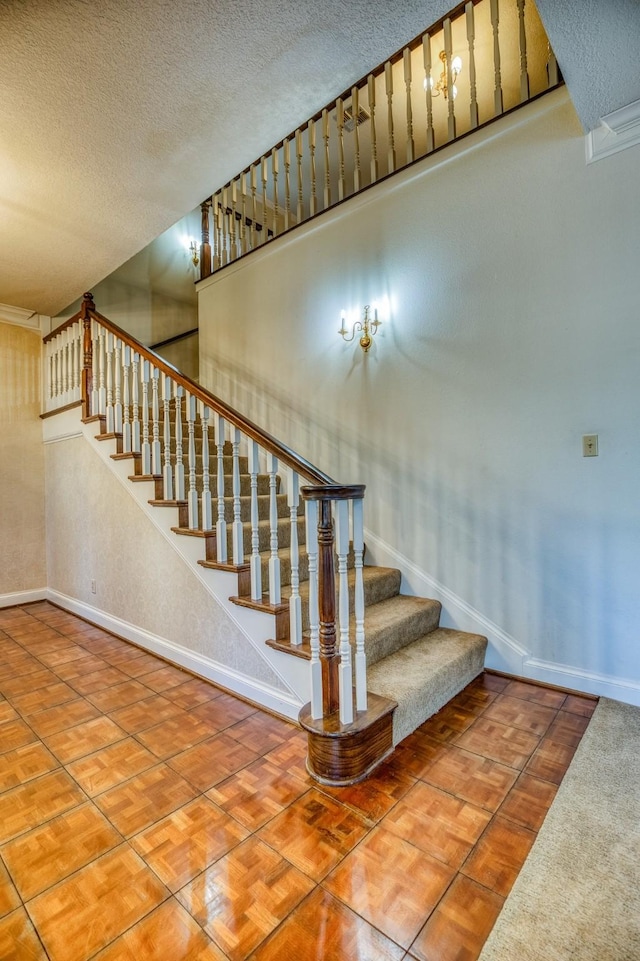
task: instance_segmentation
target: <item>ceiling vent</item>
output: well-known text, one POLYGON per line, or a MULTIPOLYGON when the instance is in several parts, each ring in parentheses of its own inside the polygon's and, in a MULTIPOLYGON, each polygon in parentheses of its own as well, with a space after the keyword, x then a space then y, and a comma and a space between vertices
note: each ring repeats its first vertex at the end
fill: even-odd
POLYGON ((344 105, 344 130, 348 132, 352 132, 356 126, 360 126, 364 123, 370 120, 370 114, 364 107, 360 106, 356 118, 354 116, 351 105, 344 105))

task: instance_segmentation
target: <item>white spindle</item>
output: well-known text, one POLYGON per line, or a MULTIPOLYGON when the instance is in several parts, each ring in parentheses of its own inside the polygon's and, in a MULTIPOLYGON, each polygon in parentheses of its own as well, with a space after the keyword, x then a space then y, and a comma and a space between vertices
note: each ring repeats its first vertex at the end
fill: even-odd
POLYGON ((99 413, 99 379, 100 329, 97 321, 92 320, 92 384, 91 413, 99 413))
POLYGON ((407 136, 407 163, 411 163, 414 159, 415 155, 413 132, 413 124, 411 94, 412 71, 411 70, 411 52, 409 48, 405 48, 403 52, 403 61, 406 96, 406 114, 407 136))
POLYGON ((470 125, 472 129, 478 126, 479 120, 477 97, 476 70, 475 63, 475 22, 474 3, 470 0, 465 6, 469 61, 470 101, 470 125))
POLYGON ((272 454, 268 454, 269 491, 270 548, 269 569, 269 600, 271 604, 276 605, 281 603, 280 565, 280 559, 278 555, 278 518, 277 495, 277 479, 278 459, 272 454))
POLYGON ((106 343, 107 347, 106 360, 106 430, 108 434, 114 432, 113 377, 114 343, 114 336, 111 332, 107 332, 107 338, 106 343))
POLYGON ((128 453, 132 451, 132 439, 130 417, 130 387, 131 349, 129 345, 124 345, 123 354, 123 425, 122 429, 123 435, 123 451, 128 453))
POLYGON ((422 38, 424 62, 425 78, 424 84, 425 90, 427 120, 426 141, 426 149, 427 153, 431 152, 435 146, 433 119, 432 88, 432 82, 431 71, 432 67, 431 52, 431 39, 429 33, 425 33, 422 38))
POLYGON ((196 397, 187 393, 185 405, 186 409, 188 436, 188 467, 189 477, 188 510, 189 528, 193 530, 198 529, 199 520, 198 513, 198 494, 196 484, 196 458, 195 435, 195 425, 197 405, 196 397))
POLYGON ((448 140, 454 140, 456 136, 456 121, 455 116, 453 83, 452 62, 452 27, 450 18, 446 18, 443 25, 444 31, 444 40, 446 79, 448 95, 447 99, 448 109, 448 140))
POLYGON ((176 382, 175 387, 175 450, 174 483, 175 499, 181 501, 185 499, 185 479, 183 445, 182 402, 184 394, 184 388, 176 382))
POLYGON ((241 483, 239 461, 239 450, 241 433, 239 428, 232 428, 232 470, 233 514, 232 539, 233 557, 234 566, 244 564, 244 552, 243 529, 241 517, 241 483))
POLYGON ((331 181, 330 158, 330 134, 328 110, 325 108, 322 112, 322 133, 324 144, 324 210, 331 206, 331 181))
POLYGON ((344 104, 342 99, 338 98, 336 105, 337 126, 338 136, 338 199, 343 201, 345 194, 345 166, 344 143, 344 104))
POLYGON ((58 377, 59 365, 59 344, 58 346, 59 337, 56 337, 52 342, 52 387, 51 392, 54 399, 58 396, 58 385, 59 381, 58 377))
POLYGON ((223 218, 219 195, 217 195, 215 210, 216 247, 216 251, 214 263, 215 269, 219 269, 224 263, 223 238, 223 218))
POLYGON ((394 135, 394 124, 392 103, 393 99, 393 76, 391 63, 387 61, 384 66, 385 86, 387 101, 388 131, 388 173, 395 171, 396 167, 395 142, 394 135))
POLYGON ((65 403, 69 401, 70 379, 70 332, 69 328, 65 328, 62 332, 61 336, 62 350, 61 354, 62 366, 61 386, 63 397, 65 403))
POLYGON ((311 655, 310 667, 311 691, 311 715, 314 720, 323 717, 322 675, 322 668, 320 659, 319 628, 318 577, 318 502, 313 500, 306 500, 305 506, 306 546, 308 558, 309 610, 310 643, 311 655))
POLYGON ((245 254, 247 251, 247 240, 246 223, 247 217, 246 212, 247 192, 246 171, 241 174, 240 188, 241 192, 241 203, 240 236, 240 244, 241 254, 245 254))
POLYGON ((139 409, 139 388, 140 384, 139 367, 140 355, 134 351, 132 365, 132 448, 134 452, 141 453, 141 439, 139 409))
POLYGON ((494 111, 496 116, 502 114, 503 110, 503 99, 501 79, 501 64, 499 34, 499 0, 490 0, 491 21, 492 25, 493 35, 494 69, 495 82, 494 99, 494 111))
POLYGON ((217 561, 224 564, 227 559, 227 536, 225 514, 225 502, 224 498, 225 490, 224 455, 225 431, 225 421, 221 415, 216 414, 215 423, 215 439, 217 454, 217 507, 216 540, 217 561))
POLYGON ((253 601, 260 601, 262 597, 262 577, 259 538, 259 512, 258 489, 258 476, 260 469, 259 447, 256 441, 250 440, 248 451, 248 468, 250 476, 251 504, 251 558, 250 563, 251 585, 251 596, 253 601))
POLYGON ((160 435, 159 394, 159 383, 160 371, 154 365, 151 369, 152 405, 152 438, 151 457, 152 473, 158 476, 162 474, 162 465, 160 435))
POLYGON ((142 471, 143 475, 147 476, 151 474, 151 450, 149 430, 149 393, 150 365, 148 360, 144 359, 142 363, 142 471))
POLYGON ((309 216, 313 217, 317 212, 316 172, 316 162, 315 158, 316 138, 315 123, 312 119, 308 121, 308 137, 310 160, 310 209, 309 216))
POLYGON ((116 433, 123 433, 123 417, 122 394, 122 349, 123 345, 118 337, 115 341, 114 362, 114 429, 116 433))
POLYGON ((299 497, 299 475, 292 470, 289 477, 288 494, 288 504, 290 515, 290 555, 291 577, 291 593, 289 603, 290 627, 290 643, 298 646, 302 640, 301 599, 299 588, 300 575, 299 570, 298 519, 299 497))
POLYGON ((166 374, 164 374, 163 387, 163 430, 164 452, 163 479, 163 493, 164 499, 170 501, 174 499, 173 494, 173 472, 171 462, 171 423, 170 406, 173 390, 173 380, 166 374))
POLYGON ((521 103, 526 102, 529 98, 530 93, 529 88, 529 82, 527 58, 527 46, 525 20, 525 0, 517 0, 519 19, 519 37, 520 59, 520 99, 521 103))
POLYGON ((347 565, 347 557, 349 549, 349 500, 339 500, 336 505, 336 550, 338 558, 339 602, 338 610, 339 618, 339 650, 340 654, 339 675, 339 691, 340 719, 342 724, 348 724, 353 722, 353 695, 351 653, 351 648, 349 640, 349 595, 347 565))
POLYGON ((66 336, 66 353, 65 376, 65 390, 67 403, 71 400, 73 386, 73 372, 72 368, 73 362, 73 332, 71 326, 65 330, 66 336))
POLYGON ((106 415, 106 395, 105 376, 106 348, 105 344, 106 340, 106 329, 100 325, 99 328, 99 357, 98 355, 99 371, 98 408, 99 414, 106 415))
POLYGON ((209 424, 211 412, 207 405, 202 404, 201 411, 202 451, 203 488, 201 498, 201 525, 203 530, 208 531, 212 530, 212 506, 210 486, 210 464, 209 441, 209 424))
POLYGON ((367 710, 367 688, 364 613, 365 608, 364 601, 363 560, 364 545, 363 522, 363 498, 352 501, 353 531, 352 535, 355 563, 355 598, 354 602, 355 616, 355 640, 356 644, 355 665, 356 687, 356 710, 361 711, 367 710))
POLYGON ((230 190, 231 196, 231 210, 229 220, 230 220, 231 248, 231 259, 236 260, 239 256, 239 236, 237 216, 237 181, 233 180, 230 190))
POLYGON ((279 223, 278 225, 279 211, 278 184, 279 166, 279 153, 277 149, 273 148, 271 153, 274 205, 273 234, 274 237, 278 235, 279 231, 279 223))

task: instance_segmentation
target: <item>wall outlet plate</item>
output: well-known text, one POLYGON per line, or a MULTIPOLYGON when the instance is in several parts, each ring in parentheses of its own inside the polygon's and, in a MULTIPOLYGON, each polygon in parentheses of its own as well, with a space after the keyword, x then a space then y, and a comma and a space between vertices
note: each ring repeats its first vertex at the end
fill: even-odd
POLYGON ((593 457, 598 456, 598 434, 588 434, 582 436, 582 449, 583 457, 593 457))

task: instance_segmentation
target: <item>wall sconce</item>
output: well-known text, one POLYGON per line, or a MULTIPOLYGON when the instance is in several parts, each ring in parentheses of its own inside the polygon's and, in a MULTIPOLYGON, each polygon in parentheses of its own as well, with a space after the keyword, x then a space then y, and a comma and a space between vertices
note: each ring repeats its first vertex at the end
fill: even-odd
POLYGON ((189 246, 189 250, 191 254, 191 259, 194 267, 197 267, 199 263, 198 248, 195 239, 191 238, 189 246))
MULTIPOLYGON (((435 85, 432 77, 425 77, 423 83, 424 89, 431 88, 432 96, 435 97, 441 94, 446 100, 448 96, 447 52, 443 49, 438 56, 443 65, 443 69, 439 79, 435 85)), ((451 61, 452 95, 452 99, 456 98, 458 92, 455 83, 462 69, 462 59, 458 56, 454 56, 451 61)))
POLYGON ((362 336, 359 339, 359 343, 362 349, 365 353, 369 351, 373 338, 382 322, 378 318, 378 312, 377 307, 373 307, 374 315, 374 319, 370 320, 369 313, 372 308, 368 304, 364 308, 364 317, 362 321, 358 320, 353 323, 351 331, 351 336, 347 336, 348 332, 345 326, 346 314, 344 310, 341 313, 341 328, 338 332, 348 344, 353 341, 357 332, 362 332, 362 336))

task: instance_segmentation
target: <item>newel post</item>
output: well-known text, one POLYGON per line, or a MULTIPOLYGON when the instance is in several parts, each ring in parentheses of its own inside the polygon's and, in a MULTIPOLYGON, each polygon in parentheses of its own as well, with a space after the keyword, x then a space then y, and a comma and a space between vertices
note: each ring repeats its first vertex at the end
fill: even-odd
POLYGON ((83 363, 81 384, 82 392, 83 418, 88 418, 92 415, 91 400, 93 385, 93 347, 91 331, 91 312, 95 311, 95 306, 91 292, 84 293, 81 311, 81 317, 83 333, 83 363))
POLYGON ((200 258, 200 279, 202 280, 210 276, 212 272, 212 250, 210 242, 209 223, 209 211, 211 207, 211 200, 206 200, 201 205, 201 235, 200 258))

